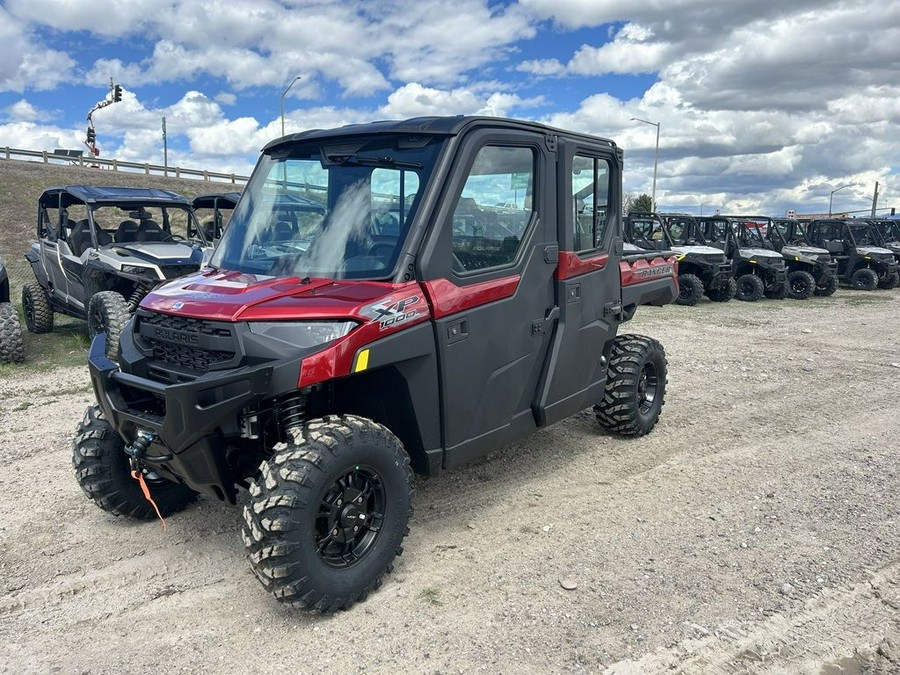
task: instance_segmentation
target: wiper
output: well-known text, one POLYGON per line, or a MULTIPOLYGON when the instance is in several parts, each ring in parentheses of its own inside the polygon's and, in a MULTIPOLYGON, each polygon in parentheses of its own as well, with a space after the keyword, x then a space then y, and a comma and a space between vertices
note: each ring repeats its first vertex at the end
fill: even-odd
POLYGON ((333 154, 325 156, 328 162, 340 165, 354 164, 361 166, 395 167, 399 168, 418 169, 423 169, 422 163, 401 160, 388 156, 376 157, 351 154, 333 154))

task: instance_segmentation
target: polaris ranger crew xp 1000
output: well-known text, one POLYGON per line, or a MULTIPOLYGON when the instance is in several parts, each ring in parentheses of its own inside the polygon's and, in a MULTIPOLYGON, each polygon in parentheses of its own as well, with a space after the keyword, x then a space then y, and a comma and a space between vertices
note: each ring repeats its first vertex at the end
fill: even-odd
POLYGON ((235 504, 238 488, 250 491, 241 532, 252 570, 265 587, 283 603, 325 611, 349 607, 378 587, 400 552, 411 512, 413 469, 426 475, 459 466, 592 405, 600 426, 619 435, 640 436, 654 428, 664 400, 667 364, 662 346, 652 338, 616 333, 640 304, 665 304, 677 297, 676 259, 653 252, 623 257, 621 210, 622 151, 611 141, 521 121, 457 117, 373 123, 290 135, 267 145, 207 269, 152 290, 122 333, 119 365, 107 359, 104 335, 93 341, 88 361, 98 404, 88 409, 73 444, 77 479, 89 497, 109 512, 140 518, 154 517, 144 486, 164 516, 185 507, 197 494, 235 504))

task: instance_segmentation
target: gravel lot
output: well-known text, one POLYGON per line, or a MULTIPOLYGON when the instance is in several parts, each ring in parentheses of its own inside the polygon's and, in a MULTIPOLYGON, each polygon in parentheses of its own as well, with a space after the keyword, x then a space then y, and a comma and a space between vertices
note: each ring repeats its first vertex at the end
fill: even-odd
POLYGON ((670 362, 668 401, 658 428, 645 439, 626 441, 603 434, 587 410, 465 469, 417 481, 414 516, 404 555, 380 591, 348 612, 322 618, 281 608, 265 594, 247 568, 239 536, 240 510, 206 500, 169 520, 170 529, 118 520, 93 507, 75 483, 70 461, 70 438, 92 396, 85 367, 4 373, 0 425, 0 670, 13 673, 234 672, 395 672, 816 673, 900 673, 900 497, 898 493, 900 418, 900 291, 864 293, 842 290, 834 298, 642 309, 626 330, 649 334, 664 342, 670 362), (564 591, 562 578, 578 585, 564 591))

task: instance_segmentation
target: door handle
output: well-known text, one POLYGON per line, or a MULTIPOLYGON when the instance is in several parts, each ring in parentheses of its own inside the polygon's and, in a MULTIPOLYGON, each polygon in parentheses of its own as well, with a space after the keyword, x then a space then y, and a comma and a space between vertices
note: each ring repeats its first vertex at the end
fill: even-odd
POLYGON ((446 324, 447 334, 447 344, 450 345, 465 339, 468 337, 469 333, 468 319, 465 317, 446 324))

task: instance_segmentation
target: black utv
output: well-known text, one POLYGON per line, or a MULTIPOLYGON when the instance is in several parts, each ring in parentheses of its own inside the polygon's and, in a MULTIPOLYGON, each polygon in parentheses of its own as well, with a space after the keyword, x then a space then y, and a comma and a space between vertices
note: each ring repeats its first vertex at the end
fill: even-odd
POLYGON ((44 333, 52 331, 55 311, 87 321, 90 335, 108 331, 110 355, 113 359, 121 328, 146 294, 160 283, 198 270, 208 242, 198 227, 188 199, 167 190, 122 187, 68 186, 50 188, 44 191, 38 202, 37 240, 25 254, 33 269, 35 281, 23 287, 22 298, 26 324, 31 333, 44 333))
POLYGON ((872 225, 881 247, 891 250, 900 265, 900 222, 892 219, 873 219, 868 221, 872 225))
POLYGON ((213 242, 219 240, 227 224, 240 197, 240 193, 236 192, 206 194, 195 197, 192 201, 193 210, 207 241, 213 242))
POLYGON ((119 365, 107 358, 106 335, 94 337, 88 363, 98 404, 88 409, 73 444, 76 475, 87 496, 108 512, 139 518, 155 517, 141 490, 145 485, 163 517, 187 506, 198 495, 235 504, 239 488, 248 491, 241 532, 251 568, 264 587, 283 603, 327 612, 349 607, 377 588, 401 551, 412 508, 413 470, 429 475, 459 466, 593 405, 600 426, 616 435, 641 436, 655 427, 664 401, 668 366, 662 345, 652 338, 616 333, 640 304, 666 304, 676 298, 676 260, 656 252, 622 256, 622 152, 613 141, 527 122, 475 116, 371 123, 297 133, 268 143, 207 268, 150 292, 121 335, 119 365), (296 223, 281 219, 288 204, 298 205, 296 223))
POLYGON ((704 236, 711 245, 723 250, 732 262, 733 270, 737 285, 736 298, 745 301, 756 301, 764 296, 773 299, 783 299, 787 293, 787 277, 784 257, 767 246, 758 227, 743 217, 717 216, 699 218, 704 236))
POLYGON ((14 305, 10 300, 10 284, 7 270, 1 258, 0 260, 0 363, 11 363, 24 361, 25 356, 23 338, 18 314, 14 305))
POLYGON ((896 287, 900 281, 898 274, 898 264, 891 249, 882 247, 880 237, 874 226, 867 221, 851 219, 821 219, 812 221, 807 228, 807 236, 811 244, 827 249, 837 262, 839 277, 859 290, 891 289, 896 287))
POLYGON ((731 263, 722 250, 707 245, 693 218, 682 214, 666 214, 662 217, 654 213, 633 211, 627 216, 624 234, 626 242, 640 250, 670 250, 676 253, 679 266, 679 295, 675 303, 688 306, 696 305, 704 293, 712 300, 718 302, 727 302, 735 295, 736 283, 732 275, 731 263))
POLYGON ((794 219, 774 219, 764 216, 750 216, 743 219, 747 228, 755 228, 758 234, 764 245, 782 254, 787 268, 787 296, 793 299, 806 299, 814 295, 827 296, 833 294, 838 287, 837 264, 826 249, 812 246, 806 241, 804 224, 794 219))

